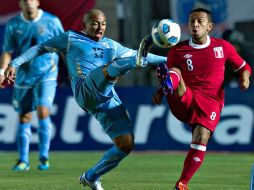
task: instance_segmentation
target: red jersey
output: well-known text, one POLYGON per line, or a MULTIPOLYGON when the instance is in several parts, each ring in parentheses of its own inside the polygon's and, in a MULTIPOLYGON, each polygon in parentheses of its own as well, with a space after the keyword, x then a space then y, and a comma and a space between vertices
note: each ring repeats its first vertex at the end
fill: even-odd
POLYGON ((179 100, 171 96, 167 97, 172 113, 179 119, 190 124, 201 124, 213 131, 218 122, 219 122, 220 112, 224 104, 224 84, 223 86, 224 78, 225 64, 230 64, 235 71, 236 71, 243 67, 246 63, 238 54, 232 45, 225 40, 208 37, 206 43, 202 45, 197 45, 192 43, 192 40, 183 41, 170 49, 167 60, 167 65, 169 69, 172 67, 176 67, 180 69, 182 77, 187 87, 188 92, 179 100))
POLYGON ((179 68, 181 72, 183 79, 188 87, 193 91, 198 91, 213 97, 221 101, 222 105, 224 102, 224 90, 223 86, 224 78, 225 64, 227 63, 232 66, 233 70, 237 71, 246 64, 244 60, 240 57, 232 45, 226 41, 221 39, 211 38, 208 37, 207 43, 203 45, 197 45, 193 44, 191 40, 184 41, 175 46, 169 51, 167 64, 168 68, 175 67, 179 68))

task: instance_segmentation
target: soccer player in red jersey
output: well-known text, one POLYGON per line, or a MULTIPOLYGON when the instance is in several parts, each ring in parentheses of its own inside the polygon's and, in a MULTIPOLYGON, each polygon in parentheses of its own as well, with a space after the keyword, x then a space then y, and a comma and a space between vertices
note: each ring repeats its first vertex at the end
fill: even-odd
POLYGON ((238 54, 232 45, 228 42, 224 40, 211 37, 207 34, 213 29, 212 17, 211 12, 205 9, 198 8, 191 11, 189 14, 188 28, 192 39, 181 42, 170 49, 167 59, 167 65, 161 64, 157 67, 157 76, 160 82, 161 88, 157 91, 153 97, 153 103, 160 104, 164 95, 166 96, 171 112, 181 121, 188 124, 192 127, 192 139, 190 149, 184 162, 182 173, 175 186, 175 190, 188 190, 187 184, 200 167, 204 159, 205 154, 208 141, 215 129, 220 119, 220 114, 224 105, 224 76, 225 64, 230 64, 234 71, 239 72, 239 85, 242 90, 247 90, 250 83, 251 68, 238 54))

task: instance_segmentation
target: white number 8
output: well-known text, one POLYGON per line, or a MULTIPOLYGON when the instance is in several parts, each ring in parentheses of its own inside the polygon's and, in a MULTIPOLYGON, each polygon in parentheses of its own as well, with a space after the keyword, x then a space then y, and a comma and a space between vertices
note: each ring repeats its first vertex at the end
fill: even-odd
POLYGON ((210 116, 211 121, 212 120, 215 120, 216 116, 216 112, 212 112, 210 116))
POLYGON ((189 71, 193 71, 192 59, 191 61, 191 59, 187 59, 186 61, 188 68, 189 71))

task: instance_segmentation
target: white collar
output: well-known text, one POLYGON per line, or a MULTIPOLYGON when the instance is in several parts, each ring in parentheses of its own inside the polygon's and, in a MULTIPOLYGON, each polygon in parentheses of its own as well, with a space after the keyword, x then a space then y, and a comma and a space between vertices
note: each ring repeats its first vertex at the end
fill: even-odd
POLYGON ((193 38, 189 39, 189 46, 190 46, 196 49, 201 49, 205 48, 209 46, 211 42, 210 36, 207 36, 207 40, 206 43, 201 45, 193 43, 192 39, 193 38))

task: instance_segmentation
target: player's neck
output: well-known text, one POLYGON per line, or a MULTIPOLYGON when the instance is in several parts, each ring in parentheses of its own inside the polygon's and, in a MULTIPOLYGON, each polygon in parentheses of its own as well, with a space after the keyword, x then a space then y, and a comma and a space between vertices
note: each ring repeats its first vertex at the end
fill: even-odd
POLYGON ((205 38, 198 38, 200 39, 192 38, 192 41, 194 44, 201 45, 205 44, 207 41, 208 36, 203 37, 205 38))
POLYGON ((23 14, 25 18, 25 19, 30 20, 32 20, 36 19, 39 13, 39 10, 38 9, 33 12, 29 13, 23 12, 23 14))

